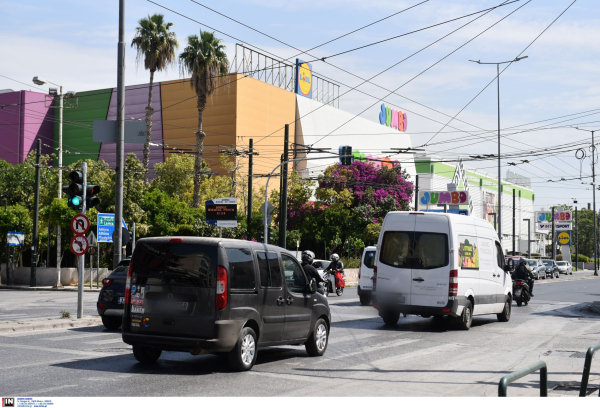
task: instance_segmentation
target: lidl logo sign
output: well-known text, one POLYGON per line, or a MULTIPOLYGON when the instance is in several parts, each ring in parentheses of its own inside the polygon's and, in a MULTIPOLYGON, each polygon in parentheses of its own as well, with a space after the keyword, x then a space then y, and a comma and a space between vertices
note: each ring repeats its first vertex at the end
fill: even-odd
POLYGON ((306 62, 296 59, 296 75, 295 92, 309 98, 312 98, 312 84, 313 80, 312 73, 312 65, 306 62))
POLYGON ((570 245, 571 239, 571 232, 569 231, 564 231, 557 234, 557 240, 560 245, 570 245))
POLYGON ((381 124, 398 129, 400 131, 407 131, 407 114, 399 110, 397 111, 385 106, 385 104, 381 104, 381 110, 379 116, 379 120, 381 124))

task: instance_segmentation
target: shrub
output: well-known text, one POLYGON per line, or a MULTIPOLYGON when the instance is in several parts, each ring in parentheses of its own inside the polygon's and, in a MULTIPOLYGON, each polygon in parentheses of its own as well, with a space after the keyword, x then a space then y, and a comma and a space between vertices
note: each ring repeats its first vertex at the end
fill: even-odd
POLYGON ((345 269, 350 268, 359 268, 360 266, 361 259, 359 258, 341 258, 342 261, 345 269))

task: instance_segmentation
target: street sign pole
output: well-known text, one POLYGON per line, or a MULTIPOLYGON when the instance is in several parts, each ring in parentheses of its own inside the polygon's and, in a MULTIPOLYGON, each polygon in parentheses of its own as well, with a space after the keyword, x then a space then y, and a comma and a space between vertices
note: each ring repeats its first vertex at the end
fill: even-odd
MULTIPOLYGON (((84 279, 85 257, 85 253, 79 257, 78 262, 78 291, 77 314, 77 319, 82 318, 83 312, 83 299, 84 279)), ((82 163, 83 185, 82 208, 81 214, 86 215, 86 204, 87 170, 87 164, 84 160, 82 163)))
POLYGON ((115 226, 117 226, 113 249, 113 268, 117 267, 121 260, 122 243, 121 226, 123 215, 123 183, 124 161, 124 141, 125 125, 124 121, 125 109, 125 20, 125 0, 119 0, 119 31, 118 54, 118 65, 117 69, 118 73, 117 84, 117 125, 116 148, 116 174, 115 197, 115 226))

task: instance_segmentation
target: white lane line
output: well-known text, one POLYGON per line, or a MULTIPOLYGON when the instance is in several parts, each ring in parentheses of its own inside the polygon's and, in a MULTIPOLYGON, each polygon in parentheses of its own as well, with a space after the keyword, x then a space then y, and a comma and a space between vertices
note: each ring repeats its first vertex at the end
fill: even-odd
POLYGON ((403 346, 404 345, 423 341, 420 339, 401 339, 403 340, 394 341, 386 343, 369 346, 360 347, 362 348, 357 351, 349 353, 344 353, 338 356, 332 357, 323 357, 324 360, 339 360, 348 358, 357 355, 370 353, 376 351, 393 347, 403 346))
POLYGON ((107 354, 103 352, 89 352, 78 350, 74 350, 53 348, 45 347, 24 345, 12 344, 4 344, 0 343, 0 347, 22 349, 36 351, 42 351, 68 354, 86 356, 93 357, 106 356, 107 354))
POLYGON ((65 385, 48 388, 33 391, 21 392, 17 393, 20 395, 25 395, 34 397, 38 396, 42 396, 39 394, 50 392, 67 388, 78 387, 78 385, 71 384, 73 385, 65 385))
POLYGON ((113 339, 97 341, 90 342, 86 342, 85 344, 94 345, 102 345, 116 343, 123 343, 122 337, 117 339, 113 339))
POLYGON ((90 337, 102 336, 107 335, 115 335, 115 333, 105 333, 99 332, 97 333, 86 333, 69 335, 65 336, 47 338, 44 340, 55 341, 67 340, 76 339, 90 337))
POLYGON ((378 334, 368 333, 364 333, 362 334, 352 334, 335 338, 330 339, 328 343, 329 345, 339 343, 346 341, 350 341, 364 339, 369 338, 376 337, 380 336, 378 334))

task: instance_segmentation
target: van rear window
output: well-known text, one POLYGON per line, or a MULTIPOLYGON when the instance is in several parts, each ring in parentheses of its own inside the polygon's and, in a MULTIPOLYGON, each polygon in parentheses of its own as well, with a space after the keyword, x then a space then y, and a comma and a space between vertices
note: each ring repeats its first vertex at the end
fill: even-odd
POLYGON ((231 277, 230 276, 231 289, 255 289, 255 277, 254 264, 251 250, 246 248, 227 248, 226 252, 228 260, 231 277))
POLYGON ((387 265, 398 268, 419 269, 432 269, 442 267, 448 265, 449 261, 448 240, 447 234, 424 232, 400 231, 386 231, 383 236, 380 258, 380 262, 387 265))
POLYGON ((365 267, 372 269, 374 265, 375 257, 375 251, 369 251, 365 253, 364 262, 365 267))
POLYGON ((133 271, 139 279, 148 278, 147 284, 174 286, 187 286, 209 288, 216 286, 215 278, 217 263, 217 248, 213 246, 185 243, 162 242, 156 243, 139 242, 133 254, 133 271))

